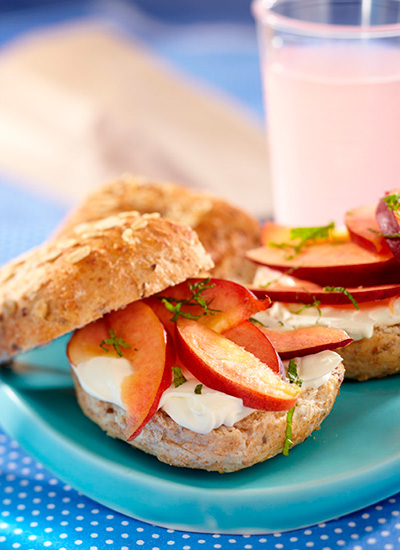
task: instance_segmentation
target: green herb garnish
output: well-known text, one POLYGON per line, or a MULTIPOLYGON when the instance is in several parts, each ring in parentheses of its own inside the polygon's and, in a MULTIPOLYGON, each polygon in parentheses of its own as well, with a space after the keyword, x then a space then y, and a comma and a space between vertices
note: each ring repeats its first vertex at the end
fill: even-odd
POLYGON ((181 367, 177 366, 173 366, 172 368, 173 374, 174 376, 173 381, 175 388, 176 388, 185 383, 187 380, 183 374, 182 371, 181 367))
POLYGON ((252 324, 261 326, 267 329, 266 325, 257 319, 253 317, 251 317, 248 319, 252 324))
POLYGON ((202 384, 198 384, 198 386, 197 384, 194 390, 194 393, 199 395, 200 393, 201 395, 203 385, 202 384))
POLYGON ((317 300, 315 296, 311 295, 312 299, 313 299, 312 303, 307 304, 303 302, 301 302, 302 306, 299 310, 291 312, 294 314, 300 314, 305 310, 314 307, 317 309, 318 315, 320 318, 322 314, 320 307, 321 301, 317 300))
POLYGON ((293 254, 287 257, 287 259, 292 259, 301 252, 304 247, 310 244, 317 239, 322 238, 326 238, 330 236, 331 232, 335 227, 334 221, 325 226, 305 227, 292 228, 290 232, 290 239, 293 240, 299 239, 300 241, 298 244, 294 245, 290 243, 278 243, 270 242, 268 246, 285 249, 288 248, 293 250, 293 254))
MULTIPOLYGON (((287 412, 286 421, 286 425, 285 440, 282 452, 284 456, 288 456, 290 447, 293 443, 291 439, 292 433, 292 420, 295 408, 295 405, 287 412)), ((287 375, 290 383, 294 383, 300 387, 301 387, 302 383, 302 379, 298 375, 296 362, 292 359, 291 359, 288 366, 287 375)))
POLYGON ((110 339, 105 339, 100 343, 100 347, 107 353, 110 351, 104 346, 112 346, 119 357, 123 357, 123 354, 120 348, 131 349, 131 348, 122 338, 116 337, 115 333, 113 329, 109 329, 108 332, 110 336, 110 339))
POLYGON ((288 456, 290 447, 293 443, 291 439, 292 433, 292 421, 293 415, 295 408, 295 406, 288 410, 286 418, 286 425, 285 440, 282 452, 283 455, 288 456))
POLYGON ((380 236, 381 236, 386 239, 395 239, 400 238, 400 232, 393 234, 384 234, 372 228, 368 228, 369 231, 380 236))
POLYGON ((360 308, 358 303, 347 289, 343 287, 332 287, 328 286, 323 288, 324 292, 335 292, 342 293, 347 297, 357 310, 361 309, 360 308))
POLYGON ((400 207, 400 194, 396 193, 387 196, 382 199, 386 204, 388 209, 393 211, 397 211, 400 207))
POLYGON ((189 299, 179 300, 172 297, 167 298, 163 297, 158 297, 162 302, 169 312, 173 313, 172 322, 176 322, 179 317, 193 320, 197 320, 207 314, 214 315, 222 310, 212 309, 209 306, 211 301, 207 302, 202 295, 203 291, 209 288, 213 288, 216 284, 210 283, 210 278, 193 283, 189 283, 189 288, 192 294, 189 299), (191 314, 190 312, 182 311, 182 306, 200 306, 204 311, 198 315, 191 314))
POLYGON ((297 367, 296 363, 292 358, 289 362, 287 373, 287 377, 288 377, 290 383, 293 383, 301 387, 302 383, 302 379, 298 376, 297 367))

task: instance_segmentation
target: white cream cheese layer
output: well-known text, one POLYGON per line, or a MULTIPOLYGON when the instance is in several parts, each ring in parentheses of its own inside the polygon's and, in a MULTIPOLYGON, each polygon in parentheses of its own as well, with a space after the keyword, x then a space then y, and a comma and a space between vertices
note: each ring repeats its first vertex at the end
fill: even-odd
POLYGON ((131 363, 126 359, 114 357, 96 356, 76 366, 71 364, 75 374, 86 393, 98 399, 115 404, 123 408, 124 407, 121 401, 121 387, 123 379, 127 376, 132 373, 131 363))
MULTIPOLYGON (((294 359, 297 367, 297 373, 302 382, 301 388, 306 389, 317 388, 326 383, 332 371, 341 363, 342 359, 338 353, 329 350, 325 350, 315 354, 302 357, 298 357, 294 359)), ((287 370, 289 361, 284 361, 284 365, 287 370)))
MULTIPOLYGON (((276 302, 267 310, 254 316, 267 327, 275 330, 284 331, 316 325, 337 328, 344 330, 355 340, 372 337, 375 326, 391 326, 400 323, 400 298, 390 301, 390 309, 387 300, 374 303, 359 304, 359 311, 350 302, 349 305, 306 307, 301 304, 289 304, 276 302)), ((260 268, 256 275, 255 282, 259 287, 279 278, 280 283, 295 286, 291 278, 277 271, 266 268, 260 268)))
POLYGON ((175 388, 172 384, 163 394, 160 401, 159 408, 163 409, 176 423, 197 433, 205 434, 223 425, 230 427, 250 414, 255 410, 244 406, 242 399, 211 389, 203 385, 200 395, 195 393, 195 387, 199 384, 198 380, 192 379, 175 388))
MULTIPOLYGON (((203 385, 200 394, 195 393, 195 389, 199 382, 185 369, 184 374, 187 381, 176 388, 172 384, 162 395, 159 405, 176 423, 197 433, 206 434, 222 425, 231 426, 252 413, 254 409, 244 406, 242 399, 231 396, 203 385)), ((121 387, 123 379, 132 372, 130 362, 123 358, 115 358, 99 356, 72 367, 80 383, 85 391, 95 398, 124 407, 121 401, 121 387)), ((340 363, 341 359, 337 353, 330 351, 323 351, 316 354, 301 358, 295 358, 298 369, 298 374, 303 381, 302 389, 317 388, 326 382, 331 371, 340 363)), ((289 362, 285 362, 286 369, 289 362)))

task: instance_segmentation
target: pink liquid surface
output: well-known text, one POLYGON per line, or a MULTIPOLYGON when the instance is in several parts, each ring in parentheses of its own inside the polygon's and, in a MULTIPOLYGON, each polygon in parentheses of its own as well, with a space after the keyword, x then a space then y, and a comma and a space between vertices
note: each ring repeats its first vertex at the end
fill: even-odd
POLYGON ((283 48, 275 53, 267 68, 266 75, 268 129, 270 142, 275 218, 280 223, 297 226, 326 224, 332 220, 342 226, 345 211, 357 205, 374 203, 387 191, 400 187, 400 50, 368 45, 354 44, 343 46, 312 48, 283 48))

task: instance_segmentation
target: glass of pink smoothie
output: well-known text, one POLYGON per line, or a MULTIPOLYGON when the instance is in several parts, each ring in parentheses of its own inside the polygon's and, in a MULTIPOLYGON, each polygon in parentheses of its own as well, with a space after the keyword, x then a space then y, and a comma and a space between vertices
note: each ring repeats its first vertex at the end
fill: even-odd
POLYGON ((345 211, 359 205, 373 203, 387 191, 400 187, 400 0, 276 0, 254 0, 253 9, 258 25, 267 117, 267 132, 270 151, 275 221, 291 226, 324 225, 332 220, 342 226, 345 211))

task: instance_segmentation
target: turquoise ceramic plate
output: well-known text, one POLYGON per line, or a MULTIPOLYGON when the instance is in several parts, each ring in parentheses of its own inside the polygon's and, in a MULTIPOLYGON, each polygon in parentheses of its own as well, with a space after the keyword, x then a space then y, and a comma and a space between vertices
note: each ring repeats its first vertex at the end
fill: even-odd
POLYGON ((82 414, 75 401, 64 353, 65 341, 60 340, 47 348, 27 354, 23 359, 25 363, 41 365, 41 372, 16 374, 4 368, 0 385, 0 416, 2 425, 29 452, 58 476, 88 496, 117 511, 154 524, 192 531, 231 533, 263 533, 300 528, 331 519, 369 505, 400 491, 400 376, 362 383, 345 383, 333 411, 320 429, 304 443, 291 451, 289 457, 280 456, 246 470, 226 475, 174 468, 160 463, 156 459, 108 437, 82 414))

